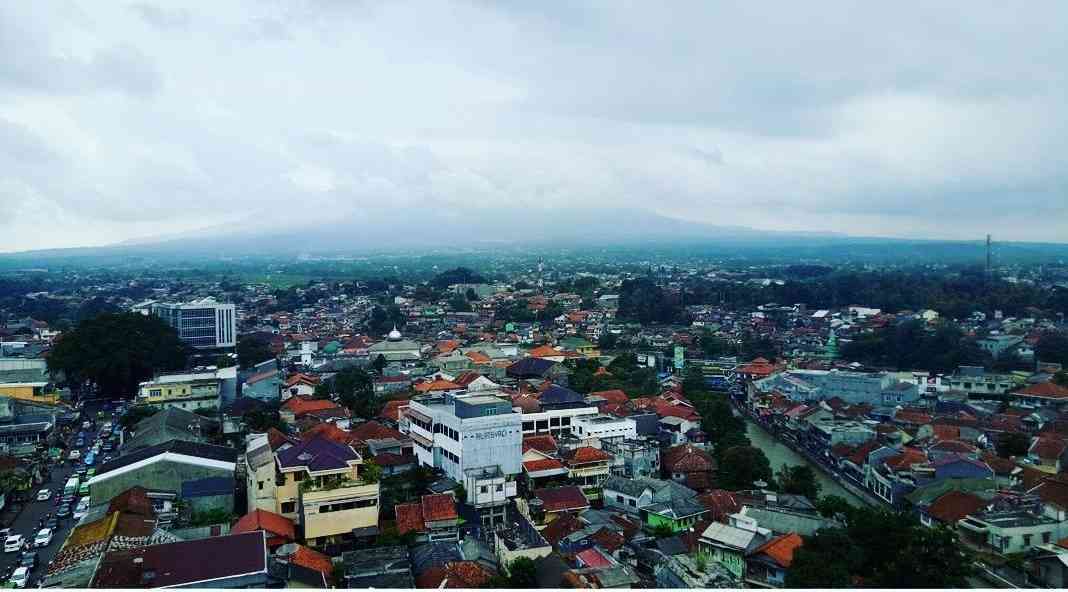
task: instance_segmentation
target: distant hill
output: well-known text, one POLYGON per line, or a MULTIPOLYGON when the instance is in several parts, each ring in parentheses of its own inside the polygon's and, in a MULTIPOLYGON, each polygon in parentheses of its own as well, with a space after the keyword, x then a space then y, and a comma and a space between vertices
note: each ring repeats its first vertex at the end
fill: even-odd
MULTIPOLYGON (((919 261, 981 261, 983 247, 980 241, 945 241, 852 237, 840 234, 766 231, 738 226, 721 226, 681 220, 646 212, 622 209, 479 209, 379 208, 331 218, 330 212, 264 212, 252 214, 241 223, 210 227, 193 232, 102 247, 32 251, 0 255, 0 267, 93 259, 96 264, 135 258, 217 259, 227 257, 262 256, 286 257, 307 254, 360 254, 437 249, 491 250, 508 247, 550 248, 619 247, 690 249, 713 255, 741 254, 785 260, 919 261)), ((1018 259, 1052 261, 1068 259, 1068 244, 998 243, 998 260, 1006 263, 1018 259)))

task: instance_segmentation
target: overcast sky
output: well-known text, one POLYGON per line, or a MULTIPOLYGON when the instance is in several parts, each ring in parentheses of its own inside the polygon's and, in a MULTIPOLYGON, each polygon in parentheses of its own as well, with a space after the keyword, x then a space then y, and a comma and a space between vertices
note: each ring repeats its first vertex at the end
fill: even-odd
POLYGON ((859 235, 927 237, 1068 241, 1068 2, 987 3, 715 2, 359 1, 355 0, 155 2, 33 0, 0 5, 0 251, 103 244, 219 224, 313 219, 370 206, 484 206, 555 207, 607 205, 645 209, 673 217, 767 229, 833 231, 859 235))

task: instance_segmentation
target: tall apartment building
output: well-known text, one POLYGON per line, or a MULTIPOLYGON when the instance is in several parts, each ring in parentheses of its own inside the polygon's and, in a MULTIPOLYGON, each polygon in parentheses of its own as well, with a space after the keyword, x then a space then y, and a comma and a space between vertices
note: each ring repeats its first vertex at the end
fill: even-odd
POLYGON ((236 343, 236 314, 235 305, 231 303, 220 303, 212 298, 205 298, 187 303, 153 303, 150 307, 151 312, 177 331, 180 338, 191 346, 198 349, 210 349, 234 347, 236 343))
POLYGON ((516 477, 522 470, 522 416, 514 410, 510 400, 496 396, 477 394, 444 394, 413 398, 405 411, 406 421, 401 423, 415 443, 415 452, 420 464, 439 468, 450 478, 463 485, 466 492, 466 502, 480 512, 484 526, 504 524, 508 500, 516 495, 516 477))

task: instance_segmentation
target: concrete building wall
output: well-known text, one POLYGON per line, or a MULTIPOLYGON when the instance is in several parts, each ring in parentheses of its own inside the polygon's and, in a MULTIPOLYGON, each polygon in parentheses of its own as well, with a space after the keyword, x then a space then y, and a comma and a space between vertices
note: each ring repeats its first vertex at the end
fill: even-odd
POLYGON ((111 478, 104 479, 90 484, 90 496, 93 505, 105 503, 134 486, 141 486, 148 489, 169 491, 181 494, 182 483, 212 477, 233 477, 233 470, 200 466, 185 463, 166 461, 161 461, 130 471, 121 473, 111 478))

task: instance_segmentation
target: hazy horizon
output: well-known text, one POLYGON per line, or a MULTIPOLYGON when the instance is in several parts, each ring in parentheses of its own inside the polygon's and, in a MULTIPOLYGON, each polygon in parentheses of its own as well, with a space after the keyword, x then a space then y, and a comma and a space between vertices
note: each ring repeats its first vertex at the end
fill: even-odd
POLYGON ((646 211, 677 220, 769 231, 829 232, 858 237, 979 240, 989 232, 999 241, 1065 242, 1068 238, 1068 72, 1063 65, 1068 35, 1068 5, 1031 2, 1022 10, 970 3, 877 6, 830 2, 814 5, 675 3, 671 5, 596 3, 550 5, 504 2, 235 2, 177 7, 172 3, 56 1, 0 4, 0 169, 1 252, 116 244, 254 220, 313 222, 385 207, 416 218, 421 210, 612 208, 646 211))

